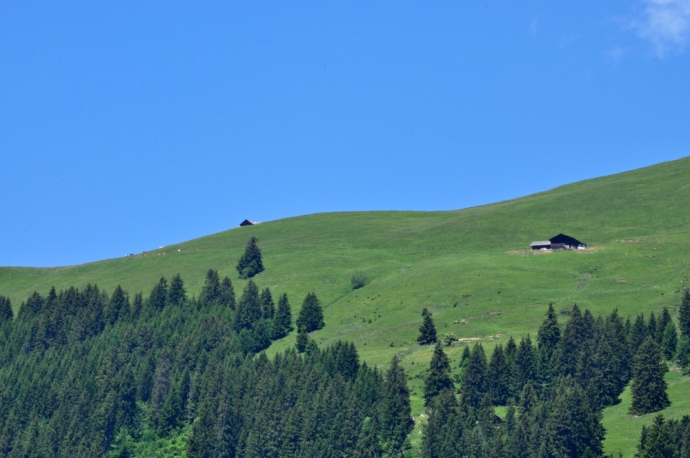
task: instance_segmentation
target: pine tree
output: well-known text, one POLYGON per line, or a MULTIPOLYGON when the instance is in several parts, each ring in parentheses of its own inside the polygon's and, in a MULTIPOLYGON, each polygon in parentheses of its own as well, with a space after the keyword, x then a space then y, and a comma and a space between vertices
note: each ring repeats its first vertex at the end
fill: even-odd
POLYGON ((296 337, 295 347, 299 353, 304 353, 310 341, 309 336, 305 328, 300 328, 296 337))
POLYGON ((163 276, 159 281, 154 287, 151 291, 149 298, 149 303, 152 308, 156 310, 162 310, 166 306, 167 296, 167 281, 163 276))
POLYGON ((186 292, 183 281, 179 273, 173 276, 168 293, 167 302, 172 305, 179 305, 183 304, 186 300, 186 292))
POLYGON ((259 295, 259 290, 256 284, 251 279, 246 285, 237 307, 233 326, 235 331, 239 332, 243 329, 252 329, 257 322, 261 319, 261 305, 259 295))
POLYGON ((682 336, 686 336, 690 338, 690 289, 686 289, 679 309, 679 323, 682 336))
POLYGON ((409 395, 405 373, 396 354, 393 359, 384 379, 380 421, 380 437, 384 449, 389 456, 399 456, 402 452, 407 436, 413 429, 415 423, 412 419, 409 395))
POLYGON ((630 410, 630 414, 642 415, 658 411, 670 406, 670 402, 666 393, 667 385, 664 379, 664 375, 666 368, 662 366, 660 351, 656 343, 650 336, 643 343, 635 356, 633 363, 633 382, 631 387, 632 397, 632 404, 630 410))
POLYGON ((292 317, 291 308, 289 303, 287 294, 284 293, 279 299, 276 313, 273 322, 273 339, 276 340, 284 337, 293 331, 292 322, 292 317))
POLYGON ((0 324, 7 321, 12 321, 14 317, 10 299, 4 296, 0 296, 0 324))
POLYGON ((236 268, 241 278, 245 279, 250 278, 258 274, 264 270, 262 259, 262 254, 260 249, 258 246, 258 240, 256 237, 252 237, 248 242, 246 246, 245 251, 238 263, 236 268))
POLYGON ((664 307, 657 323, 657 329, 655 335, 655 339, 659 345, 662 345, 663 338, 668 324, 673 322, 669 311, 667 307, 664 307))
POLYGON ((547 382, 551 380, 554 371, 553 364, 553 359, 558 347, 561 337, 561 332, 556 313, 551 302, 545 319, 539 329, 537 337, 538 354, 539 366, 542 379, 547 382))
POLYGON ((645 322, 644 314, 639 314, 636 318, 631 331, 630 336, 630 354, 635 355, 639 348, 646 338, 648 334, 648 330, 647 326, 645 322))
POLYGON ((511 370, 511 389, 514 396, 516 396, 520 393, 527 382, 536 380, 536 360, 533 348, 529 334, 527 337, 522 339, 517 349, 511 370))
POLYGON ((677 353, 678 362, 684 370, 682 371, 686 375, 690 375, 690 337, 686 336, 681 336, 679 343, 677 353))
POLYGON ((380 446, 378 438, 378 428, 375 421, 368 417, 363 422, 356 449, 354 456, 356 458, 378 458, 383 456, 383 451, 380 446))
POLYGON ((425 406, 429 405, 430 401, 445 389, 453 389, 453 383, 450 377, 450 366, 449 361, 442 348, 440 343, 437 341, 430 364, 430 369, 425 381, 424 394, 425 406))
POLYGON ((269 288, 265 288, 262 292, 260 297, 262 313, 262 317, 266 319, 273 319, 275 312, 275 305, 269 288))
POLYGON ((471 407, 475 410, 479 408, 486 391, 486 381, 487 365, 485 353, 481 344, 477 343, 473 348, 467 365, 464 372, 463 381, 461 388, 460 401, 462 405, 471 407))
POLYGON ((212 269, 209 269, 206 274, 204 286, 203 285, 199 299, 201 303, 205 303, 211 305, 217 304, 220 296, 220 280, 218 272, 212 269))
POLYGON ((662 413, 655 416, 653 423, 650 427, 643 426, 643 430, 637 447, 638 453, 634 456, 642 458, 664 458, 666 457, 673 458, 677 457, 679 451, 673 433, 666 422, 662 413))
POLYGON ((234 311, 236 307, 236 298, 233 285, 230 279, 226 275, 223 279, 220 285, 219 293, 219 297, 218 301, 221 306, 228 307, 234 311))
POLYGON ((661 349, 662 354, 667 361, 673 361, 676 355, 678 341, 678 337, 676 327, 673 322, 668 322, 664 331, 662 340, 661 349))
POLYGON ((657 333, 658 326, 656 317, 653 311, 651 312, 650 313, 650 317, 648 321, 648 326, 647 335, 653 338, 658 343, 656 344, 660 344, 660 340, 657 341, 657 333))
POLYGON ((486 377, 487 383, 487 389, 495 405, 505 405, 508 401, 510 394, 510 370, 506 360, 502 345, 498 344, 494 348, 488 368, 486 377))
POLYGON ((437 338, 435 326, 431 317, 429 314, 424 316, 423 322, 419 330, 419 335, 416 341, 421 345, 428 345, 437 342, 437 338))
POLYGON ((323 312, 318 299, 314 292, 307 294, 304 300, 298 317, 296 321, 297 328, 304 328, 308 333, 324 328, 323 312))

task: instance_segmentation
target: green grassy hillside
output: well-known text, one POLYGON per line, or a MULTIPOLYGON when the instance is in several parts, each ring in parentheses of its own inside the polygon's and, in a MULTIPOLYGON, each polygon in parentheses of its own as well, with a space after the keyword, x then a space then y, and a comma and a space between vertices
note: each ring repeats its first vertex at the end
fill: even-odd
MULTIPOLYGON (((45 269, 0 267, 0 293, 11 298, 15 308, 35 289, 45 294, 53 284, 57 289, 94 283, 110 291, 119 283, 130 292, 150 289, 159 277, 181 273, 191 294, 198 294, 208 267, 236 279, 234 268, 247 240, 255 234, 263 250, 266 271, 255 278, 260 287, 269 287, 276 293, 287 292, 295 309, 308 291, 315 291, 325 307, 326 328, 313 335, 321 343, 344 338, 355 342, 365 360, 382 366, 397 352, 411 377, 416 415, 421 414, 421 382, 431 351, 414 345, 423 306, 431 310, 440 333, 452 333, 459 338, 483 340, 487 345, 536 330, 550 301, 560 310, 576 303, 597 313, 607 313, 617 306, 623 317, 667 306, 677 309, 690 266, 690 158, 607 177, 580 182, 522 198, 480 207, 448 212, 374 212, 322 214, 291 218, 232 230, 131 257, 107 260, 83 265, 45 269), (561 232, 574 236, 590 246, 585 252, 531 253, 528 243, 550 237, 561 232), (366 272, 371 280, 367 286, 353 292, 349 276, 358 269, 366 272)), ((640 424, 614 409, 615 425, 610 422, 607 446, 637 439, 640 424)), ((271 354, 293 344, 294 335, 272 345, 271 354)), ((687 390, 690 386, 685 377, 677 377, 673 389, 687 390)), ((452 360, 459 360, 460 344, 448 350, 452 360)), ((690 413, 690 408, 673 410, 672 414, 690 413)), ((244 281, 234 280, 236 290, 241 291, 244 281)))

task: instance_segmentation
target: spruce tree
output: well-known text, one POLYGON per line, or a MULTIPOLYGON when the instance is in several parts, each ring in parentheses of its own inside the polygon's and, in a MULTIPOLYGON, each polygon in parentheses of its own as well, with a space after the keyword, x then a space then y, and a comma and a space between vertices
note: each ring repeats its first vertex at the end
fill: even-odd
POLYGON ((634 359, 632 368, 633 382, 631 387, 632 399, 632 404, 630 409, 630 413, 636 415, 642 415, 662 410, 669 406, 670 402, 666 393, 667 385, 664 379, 666 368, 662 366, 661 355, 658 346, 651 336, 648 336, 639 349, 634 359))
POLYGON ((252 329, 257 322, 261 319, 261 307, 259 295, 259 290, 256 284, 251 279, 246 285, 241 298, 238 304, 233 325, 234 329, 239 332, 243 329, 252 329))
POLYGON ((230 279, 226 275, 223 279, 220 285, 219 296, 218 301, 220 305, 235 310, 236 306, 236 298, 233 285, 230 279))
POLYGON ((206 274, 205 282, 200 295, 199 299, 201 303, 205 303, 211 305, 216 305, 220 296, 220 281, 218 272, 212 269, 209 269, 206 274))
POLYGON ((529 334, 527 337, 522 339, 519 345, 514 358, 511 370, 511 391, 515 397, 520 393, 527 382, 536 380, 536 360, 533 348, 529 334))
POLYGON ((672 323, 672 319, 669 311, 667 307, 664 307, 657 323, 657 330, 655 335, 655 339, 659 345, 662 345, 664 334, 669 323, 672 323))
POLYGON ((275 340, 282 338, 289 334, 293 330, 292 323, 292 317, 291 308, 289 303, 287 294, 284 293, 279 299, 276 313, 273 322, 273 327, 272 338, 275 340))
POLYGON ((683 373, 686 375, 690 375, 690 337, 686 336, 682 336, 680 339, 677 352, 678 363, 680 364, 683 369, 683 373))
POLYGON ((679 324, 682 336, 690 337, 690 289, 686 289, 679 309, 679 324))
POLYGON ((7 321, 12 321, 14 317, 10 299, 4 296, 0 296, 0 324, 7 321))
POLYGON ((484 350, 480 343, 476 343, 473 348, 467 365, 465 369, 460 393, 460 401, 462 405, 471 407, 476 410, 479 408, 483 398, 486 393, 486 382, 487 364, 484 350))
POLYGON ((414 424, 411 415, 411 408, 405 373, 396 354, 393 359, 384 380, 380 420, 380 436, 383 448, 389 456, 398 456, 402 454, 404 444, 408 434, 412 431, 414 424))
POLYGON ((168 292, 167 302, 171 305, 182 305, 186 300, 186 290, 184 286, 184 283, 179 273, 173 277, 168 292))
POLYGON ((667 361, 673 361, 676 355, 678 341, 678 337, 676 327, 673 322, 668 322, 664 331, 662 340, 661 349, 662 354, 667 361))
POLYGON ((486 377, 487 383, 487 389, 495 405, 505 405, 508 401, 510 394, 510 370, 506 360, 502 345, 498 344, 494 348, 488 368, 486 377))
POLYGON ((538 331, 537 339, 537 343, 540 374, 543 380, 548 382, 551 379, 553 371, 553 358, 559 344, 561 337, 561 332, 556 313, 551 302, 550 304, 545 319, 538 331))
POLYGON ((657 341, 657 344, 660 344, 660 340, 661 339, 657 340, 657 332, 658 326, 656 317, 653 311, 651 313, 650 311, 650 316, 648 322, 648 326, 647 335, 651 337, 656 341, 657 341))
POLYGON ((264 270, 262 259, 262 253, 258 245, 258 240, 256 237, 252 237, 247 244, 244 253, 238 262, 236 268, 241 278, 245 279, 250 278, 258 274, 264 270))
POLYGON ((310 340, 305 328, 301 327, 299 330, 296 339, 295 347, 299 353, 304 353, 310 340))
POLYGON ((149 298, 149 305, 154 309, 158 310, 162 310, 166 306, 167 298, 167 281, 163 276, 159 281, 154 287, 151 291, 149 298))
POLYGON ((672 458, 678 457, 679 448, 672 430, 666 422, 662 413, 655 416, 651 427, 643 426, 643 430, 637 447, 638 453, 634 456, 642 458, 663 458, 667 457, 672 458))
POLYGON ((375 420, 367 416, 362 424, 362 426, 354 455, 355 458, 379 458, 383 456, 383 451, 379 443, 378 432, 378 427, 375 420))
POLYGON ((419 330, 419 335, 416 341, 421 345, 428 345, 436 342, 437 340, 436 330, 432 319, 429 313, 424 316, 423 322, 419 330))
POLYGON ((104 312, 106 322, 111 325, 112 325, 121 318, 129 314, 129 304, 128 299, 120 285, 117 285, 109 301, 106 305, 104 312))
POLYGON ((429 405, 430 401, 445 389, 453 389, 453 383, 450 377, 450 366, 449 361, 441 346, 440 342, 437 341, 430 364, 429 372, 425 380, 424 393, 425 406, 429 405))
POLYGON ((630 354, 635 355, 640 346, 644 341, 648 335, 647 326, 645 322, 644 314, 639 314, 636 318, 631 330, 629 342, 630 349, 630 354))
POLYGON ((269 288, 265 288, 262 292, 260 297, 262 313, 262 317, 266 319, 273 319, 275 312, 275 305, 269 288))
POLYGON ((304 300, 298 317, 296 323, 298 329, 303 328, 309 333, 323 328, 325 324, 323 317, 323 311, 317 296, 312 292, 307 295, 304 300))

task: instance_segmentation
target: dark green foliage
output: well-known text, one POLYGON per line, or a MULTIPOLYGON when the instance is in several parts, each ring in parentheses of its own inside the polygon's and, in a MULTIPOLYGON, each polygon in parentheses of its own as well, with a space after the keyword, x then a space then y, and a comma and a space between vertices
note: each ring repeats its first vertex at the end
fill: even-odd
POLYGON ((661 356, 658 346, 651 336, 647 336, 649 337, 643 342, 634 358, 632 370, 633 381, 631 389, 632 395, 632 404, 630 410, 630 414, 641 415, 655 412, 663 409, 669 406, 670 402, 666 393, 667 385, 664 379, 664 373, 668 370, 662 365, 661 356))
POLYGON ((0 295, 0 324, 7 321, 12 321, 14 316, 12 308, 10 299, 0 295))
POLYGON ((664 334, 669 323, 672 323, 672 319, 669 311, 667 307, 664 307, 657 323, 657 327, 655 335, 655 339, 659 345, 662 345, 664 334))
POLYGON ((226 275, 223 279, 220 285, 219 291, 219 295, 218 299, 219 305, 235 310, 236 306, 236 298, 233 285, 230 279, 226 275))
POLYGON ((128 297, 125 294, 120 285, 118 285, 114 291, 104 311, 105 319, 107 323, 111 325, 120 319, 128 317, 130 313, 130 306, 128 297))
POLYGON ((351 285, 353 290, 359 289, 366 285, 368 281, 368 276, 362 271, 358 271, 353 273, 351 277, 351 285))
POLYGON ((428 345, 436 342, 437 340, 436 328, 430 315, 426 314, 424 317, 423 322, 419 330, 419 335, 417 338, 417 342, 421 345, 428 345))
POLYGON ((647 335, 657 341, 657 344, 660 344, 661 342, 660 338, 657 340, 658 325, 657 322, 656 317, 653 311, 652 311, 649 318, 648 323, 647 335))
POLYGON ((511 370, 511 391, 515 397, 522 391, 526 383, 535 381, 537 373, 535 352, 528 334, 527 337, 522 339, 516 351, 511 370))
POLYGON ((678 340, 678 336, 676 328, 675 323, 669 321, 664 331, 662 339, 661 347, 661 351, 664 358, 668 361, 673 361, 676 355, 678 340))
POLYGON ((648 330, 647 326, 645 322, 644 313, 637 316, 630 333, 629 343, 629 347, 630 354, 636 354, 640 346, 644 341, 648 334, 648 330))
POLYGON ((397 456, 402 452, 407 436, 412 430, 415 422, 412 420, 409 393, 407 386, 407 379, 396 354, 385 376, 382 395, 382 403, 380 411, 380 436, 383 448, 389 456, 397 456))
POLYGON ((686 289, 684 293, 682 301, 679 310, 679 324, 682 336, 690 337, 690 289, 686 289))
POLYGON ((220 287, 221 289, 220 278, 218 272, 212 269, 209 269, 206 274, 204 286, 203 287, 199 299, 200 303, 216 305, 220 296, 220 287))
POLYGON ((686 376, 690 371, 690 337, 686 336, 680 337, 680 339, 677 351, 678 362, 684 370, 683 371, 686 376))
POLYGON ((278 302, 277 310, 274 317, 273 324, 273 339, 279 339, 285 337, 293 330, 292 323, 292 317, 291 308, 289 303, 287 294, 282 294, 278 302))
POLYGON ((537 337, 537 342, 539 365, 542 379, 547 382, 551 380, 555 364, 554 360, 561 338, 561 332, 556 313, 551 302, 545 319, 539 329, 537 337))
POLYGON ((672 424, 666 422, 662 413, 655 416, 653 423, 650 427, 643 426, 641 437, 637 447, 638 451, 635 457, 646 458, 674 458, 679 456, 679 445, 676 441, 676 435, 672 424))
POLYGON ((149 306, 156 310, 162 310, 166 306, 167 298, 167 281, 163 276, 159 281, 154 287, 151 291, 149 298, 149 306))
POLYGON ((312 332, 324 328, 323 312, 317 296, 312 292, 307 295, 304 300, 298 317, 296 323, 298 329, 304 328, 308 332, 312 332))
POLYGON ((367 417, 362 424, 361 430, 354 455, 353 456, 357 458, 378 458, 383 456, 383 451, 379 445, 378 432, 376 421, 368 417, 367 417))
POLYGON ((494 348, 486 375, 487 391, 490 395, 492 400, 495 405, 506 405, 510 396, 510 368, 508 365, 502 345, 498 344, 494 348))
POLYGON ((258 274, 264 270, 262 259, 262 254, 260 249, 258 246, 258 240, 256 237, 252 237, 247 244, 244 253, 238 262, 236 268, 241 278, 245 279, 250 278, 258 274))
POLYGON ((265 288, 261 293, 260 300, 261 304, 262 318, 267 319, 273 319, 275 312, 275 305, 269 288, 265 288))
POLYGON ((296 339, 295 347, 299 353, 304 353, 310 340, 309 335, 304 328, 300 328, 297 334, 296 339))
POLYGON ((167 302, 171 305, 180 305, 184 304, 187 299, 185 286, 180 274, 176 274, 172 279, 168 292, 167 302))
POLYGON ((448 389, 453 390, 453 383, 450 377, 450 365, 447 357, 442 348, 440 343, 436 343, 430 365, 429 372, 425 380, 424 393, 425 406, 428 406, 431 400, 444 390, 448 389))
POLYGON ((461 403, 465 406, 469 406, 475 409, 479 409, 481 403, 487 391, 487 365, 485 353, 481 344, 476 343, 473 348, 466 367, 464 373, 460 394, 461 403))
POLYGON ((242 295, 237 306, 233 328, 239 333, 242 329, 252 329, 256 323, 262 318, 261 305, 259 294, 259 290, 256 284, 251 279, 245 287, 242 295))

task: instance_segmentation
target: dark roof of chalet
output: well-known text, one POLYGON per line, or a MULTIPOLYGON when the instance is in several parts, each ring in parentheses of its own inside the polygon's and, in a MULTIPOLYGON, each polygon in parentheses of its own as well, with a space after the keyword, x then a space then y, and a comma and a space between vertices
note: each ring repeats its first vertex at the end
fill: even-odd
POLYGON ((563 244, 575 246, 580 245, 584 245, 583 243, 573 237, 566 235, 561 233, 556 236, 551 238, 550 241, 553 244, 563 244))
POLYGON ((258 224, 257 222, 254 222, 247 219, 246 219, 240 223, 239 226, 243 227, 244 226, 248 226, 258 224))

